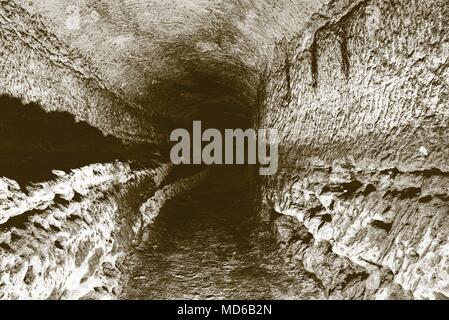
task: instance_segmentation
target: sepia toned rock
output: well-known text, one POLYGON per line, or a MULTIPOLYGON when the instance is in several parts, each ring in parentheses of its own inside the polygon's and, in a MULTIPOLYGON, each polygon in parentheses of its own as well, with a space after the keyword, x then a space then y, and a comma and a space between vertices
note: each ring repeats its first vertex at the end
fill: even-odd
POLYGON ((0 299, 117 299, 121 298, 310 299, 447 299, 449 295, 449 60, 449 6, 447 0, 422 1, 414 0, 276 0, 77 1, 0 1, 0 299), (176 166, 170 163, 171 133, 176 128, 192 128, 192 121, 201 121, 204 128, 275 129, 279 136, 277 173, 260 177, 257 164, 237 170, 215 166, 176 166), (285 269, 298 272, 293 277, 285 269))

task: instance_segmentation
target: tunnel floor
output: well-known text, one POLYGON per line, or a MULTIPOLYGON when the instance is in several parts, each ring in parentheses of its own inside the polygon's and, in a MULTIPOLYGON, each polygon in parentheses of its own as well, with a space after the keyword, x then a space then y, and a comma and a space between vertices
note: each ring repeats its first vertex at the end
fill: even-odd
POLYGON ((126 279, 122 299, 310 299, 319 298, 321 294, 316 283, 303 271, 284 262, 270 231, 251 221, 252 212, 248 194, 248 184, 244 168, 224 168, 213 171, 209 179, 196 188, 168 201, 153 224, 149 228, 150 240, 128 258, 125 268, 126 279))

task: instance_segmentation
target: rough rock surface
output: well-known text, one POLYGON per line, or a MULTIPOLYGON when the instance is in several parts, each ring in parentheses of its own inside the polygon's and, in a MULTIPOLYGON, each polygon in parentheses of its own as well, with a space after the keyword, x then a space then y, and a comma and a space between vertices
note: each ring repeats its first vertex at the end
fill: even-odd
POLYGON ((449 227, 448 215, 449 167, 449 133, 448 129, 449 65, 447 53, 449 48, 449 6, 447 1, 360 1, 346 13, 316 22, 296 38, 279 44, 276 57, 267 68, 257 121, 259 127, 278 128, 280 135, 280 171, 262 182, 262 196, 265 203, 265 219, 271 217, 292 258, 302 261, 307 270, 316 275, 327 289, 330 297, 347 298, 449 298, 449 227))
POLYGON ((96 75, 94 66, 85 58, 51 33, 38 16, 25 10, 22 6, 13 1, 0 1, 0 50, 1 54, 0 65, 0 94, 5 94, 41 105, 46 111, 68 111, 74 115, 77 120, 84 120, 97 127, 105 133, 109 133, 126 140, 140 141, 157 140, 155 134, 141 110, 104 84, 96 75))
POLYGON ((163 166, 157 169, 132 169, 129 163, 116 162, 107 164, 93 164, 67 173, 59 172, 60 177, 55 180, 21 188, 13 181, 2 178, 2 189, 0 193, 3 217, 0 226, 0 299, 65 299, 80 298, 94 290, 97 295, 101 292, 112 296, 119 293, 119 266, 129 242, 123 240, 133 238, 127 227, 132 221, 139 218, 139 207, 166 174, 169 167, 163 166))

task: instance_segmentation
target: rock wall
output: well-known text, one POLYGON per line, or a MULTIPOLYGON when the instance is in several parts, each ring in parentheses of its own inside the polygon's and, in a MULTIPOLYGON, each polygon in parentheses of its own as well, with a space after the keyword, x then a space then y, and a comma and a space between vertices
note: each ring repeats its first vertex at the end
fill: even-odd
POLYGON ((0 1, 0 93, 21 99, 26 103, 32 102, 40 105, 45 111, 67 111, 74 115, 78 121, 86 121, 91 125, 100 129, 103 133, 113 135, 126 141, 139 142, 157 142, 162 139, 154 129, 154 124, 149 119, 147 113, 142 108, 126 99, 124 93, 108 85, 106 81, 98 75, 95 67, 87 56, 82 55, 68 44, 51 32, 46 24, 39 16, 27 11, 20 5, 12 1, 0 1))
POLYGON ((449 298, 449 223, 448 218, 449 164, 448 98, 449 94, 449 22, 449 4, 448 0, 426 1, 407 0, 387 1, 356 1, 339 15, 331 14, 338 2, 297 37, 279 44, 274 59, 269 63, 259 91, 259 110, 255 116, 258 128, 277 128, 281 136, 279 172, 261 181, 262 218, 272 221, 289 259, 295 259, 320 280, 331 298, 449 298))
POLYGON ((0 185, 1 220, 0 229, 0 299, 66 299, 111 297, 120 293, 120 264, 132 244, 133 237, 138 237, 138 230, 133 234, 131 225, 134 221, 141 219, 139 207, 155 190, 169 171, 168 165, 154 169, 136 168, 132 163, 116 162, 104 164, 94 164, 66 173, 61 171, 55 172, 59 177, 51 181, 21 187, 13 180, 2 178, 0 185))

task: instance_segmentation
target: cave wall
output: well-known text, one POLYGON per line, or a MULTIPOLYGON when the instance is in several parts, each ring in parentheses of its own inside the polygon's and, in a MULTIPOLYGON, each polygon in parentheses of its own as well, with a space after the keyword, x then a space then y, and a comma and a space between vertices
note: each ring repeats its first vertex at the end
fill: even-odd
MULTIPOLYGON (((79 2, 81 25, 76 30, 69 1, 0 1, 0 93, 38 104, 46 111, 65 111, 108 134, 130 143, 160 143, 166 141, 164 123, 200 116, 203 111, 216 116, 214 110, 246 116, 254 97, 258 104, 254 110, 254 125, 260 128, 277 128, 281 134, 279 171, 274 177, 260 178, 261 218, 272 222, 288 259, 296 260, 321 281, 330 297, 357 298, 443 298, 449 295, 447 206, 449 185, 447 112, 448 86, 448 1, 372 0, 296 1, 278 1, 276 6, 264 1, 216 1, 180 1, 151 6, 141 0, 79 2), (254 91, 260 74, 261 80, 257 96, 254 91), (283 37, 273 51, 271 45, 283 37)), ((49 225, 41 231, 36 227, 2 230, 1 265, 3 269, 0 290, 7 297, 81 297, 99 285, 86 285, 81 293, 74 293, 63 284, 70 278, 79 286, 80 274, 88 269, 88 259, 79 270, 70 254, 65 259, 56 245, 46 253, 48 232, 60 232, 49 225), (44 239, 31 252, 45 252, 52 264, 61 261, 66 267, 35 276, 27 269, 33 253, 22 254, 18 244, 31 245, 33 238, 44 239), (56 288, 53 296, 47 288, 56 288)), ((134 201, 131 193, 122 197, 121 193, 138 188, 121 182, 119 192, 109 184, 100 192, 92 191, 98 205, 108 209, 100 214, 98 223, 85 225, 87 234, 107 233, 99 237, 103 252, 92 258, 95 266, 106 257, 119 202, 134 201)), ((21 201, 29 195, 20 191, 27 186, 2 178, 0 204, 10 206, 10 197, 21 201)), ((67 230, 64 236, 73 241, 72 252, 81 242, 69 223, 56 226, 67 230)), ((70 211, 56 213, 46 204, 38 207, 49 219, 70 216, 70 211)), ((127 227, 133 235, 147 217, 145 207, 134 208, 143 215, 127 227)), ((160 197, 136 200, 151 207, 160 207, 160 197)), ((22 216, 23 212, 12 215, 3 207, 2 222, 22 216)), ((50 268, 39 259, 35 268, 50 268)), ((172 188, 164 188, 160 196, 170 195, 172 188)), ((96 276, 89 275, 87 283, 97 283, 96 276)), ((63 204, 67 208, 80 205, 75 201, 63 204)), ((88 217, 96 214, 89 208, 82 213, 88 217)), ((123 237, 118 242, 126 244, 133 238, 123 237)))
POLYGON ((444 298, 449 296, 449 223, 448 219, 449 161, 448 101, 449 69, 448 55, 449 45, 449 1, 380 0, 376 1, 361 1, 340 16, 324 15, 295 38, 278 43, 275 57, 267 67, 260 91, 260 110, 255 116, 258 128, 277 128, 281 136, 279 172, 261 181, 262 219, 271 220, 289 259, 295 259, 322 282, 330 298, 444 298))
POLYGON ((88 56, 83 55, 53 33, 43 18, 32 12, 25 10, 23 6, 13 1, 0 1, 0 93, 21 99, 25 103, 37 103, 46 111, 65 111, 71 113, 79 121, 85 121, 91 125, 98 128, 105 134, 113 135, 125 141, 138 142, 160 142, 163 138, 154 129, 154 125, 142 108, 128 100, 123 92, 112 87, 96 72, 96 68, 88 56))
POLYGON ((59 171, 57 178, 45 182, 22 186, 13 180, 6 178, 0 180, 0 299, 68 299, 113 297, 120 293, 120 265, 141 231, 130 226, 143 219, 139 211, 140 206, 155 190, 170 170, 166 165, 155 169, 136 168, 132 163, 114 162, 115 163, 93 164, 67 172, 59 171))

